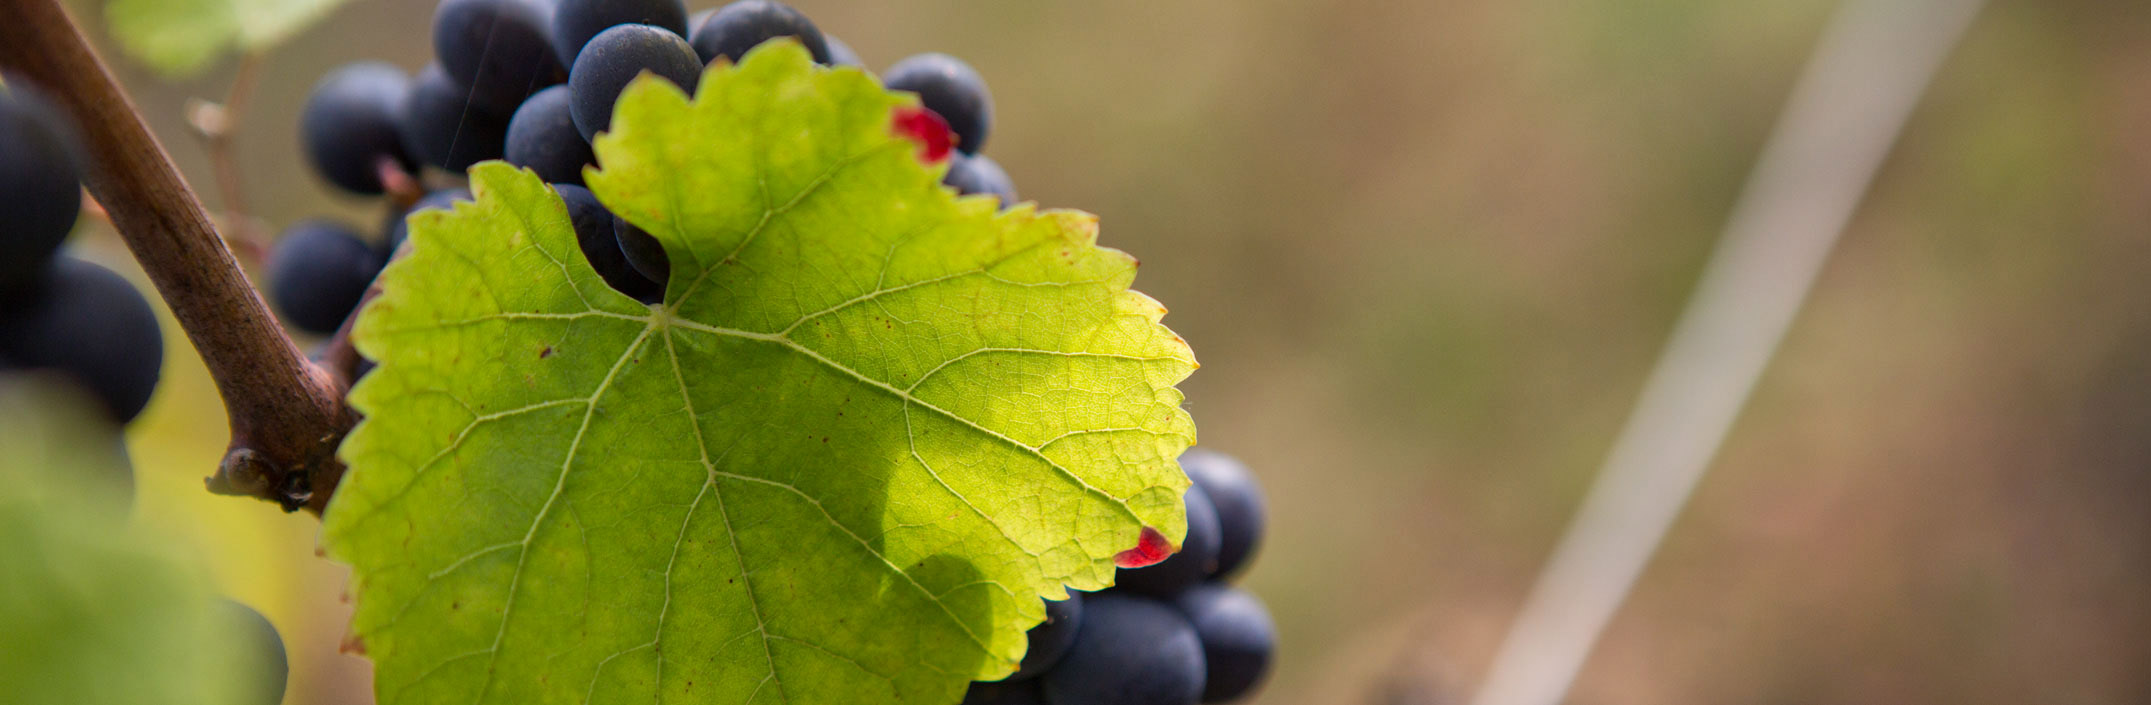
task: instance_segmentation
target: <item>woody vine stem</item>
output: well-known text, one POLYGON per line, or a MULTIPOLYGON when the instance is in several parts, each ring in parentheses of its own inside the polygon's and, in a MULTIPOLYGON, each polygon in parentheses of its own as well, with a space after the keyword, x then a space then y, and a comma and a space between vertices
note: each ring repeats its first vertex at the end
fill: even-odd
POLYGON ((326 360, 343 362, 325 367, 307 360, 277 322, 228 249, 208 213, 59 0, 0 0, 0 69, 47 92, 68 113, 86 146, 85 182, 207 365, 226 407, 232 435, 228 451, 207 484, 211 491, 275 501, 288 510, 321 511, 343 472, 334 452, 357 418, 343 398, 350 377, 348 335, 339 335, 326 360))

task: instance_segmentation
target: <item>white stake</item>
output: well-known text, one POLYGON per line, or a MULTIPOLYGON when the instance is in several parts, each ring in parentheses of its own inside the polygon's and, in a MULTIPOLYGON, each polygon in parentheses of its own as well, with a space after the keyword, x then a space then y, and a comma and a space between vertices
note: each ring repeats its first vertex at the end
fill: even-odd
POLYGON ((1580 511, 1548 563, 1508 634, 1473 705, 1556 705, 1564 698, 1586 657, 1701 478, 1809 292, 1820 269, 1925 88, 1984 0, 1848 0, 1831 22, 1762 154, 1696 291, 1580 511))

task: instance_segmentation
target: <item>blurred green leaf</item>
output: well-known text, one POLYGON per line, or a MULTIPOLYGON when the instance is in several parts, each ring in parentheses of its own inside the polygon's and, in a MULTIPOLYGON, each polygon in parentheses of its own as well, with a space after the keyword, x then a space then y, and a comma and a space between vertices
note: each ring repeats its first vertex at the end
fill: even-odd
POLYGON ((236 668, 234 651, 222 648, 229 623, 215 612, 208 581, 191 556, 168 538, 130 524, 123 495, 103 479, 126 471, 114 450, 114 431, 103 415, 64 391, 25 376, 0 375, 0 596, 0 701, 15 703, 96 703, 102 705, 230 705, 249 675, 236 668))
POLYGON ((1070 211, 1001 210, 991 197, 956 198, 890 124, 915 99, 890 93, 861 71, 818 68, 795 42, 771 44, 705 75, 695 100, 647 75, 625 93, 589 184, 612 210, 658 237, 673 263, 665 303, 648 307, 607 287, 583 257, 559 197, 531 174, 494 162, 472 170, 477 202, 413 217, 412 252, 384 273, 384 294, 362 311, 356 340, 379 365, 351 397, 366 418, 341 449, 350 469, 325 517, 325 546, 353 568, 358 610, 352 627, 375 662, 381 703, 956 703, 969 682, 1012 672, 1047 599, 1111 584, 1116 553, 1135 546, 1146 524, 1178 542, 1186 477, 1174 462, 1195 433, 1174 386, 1195 367, 1187 345, 1158 323, 1163 307, 1130 289, 1134 258, 1095 246, 1095 218, 1070 211))
POLYGON ((202 70, 228 51, 255 52, 265 50, 301 30, 347 0, 108 0, 104 8, 108 28, 128 54, 170 78, 186 77, 202 70))

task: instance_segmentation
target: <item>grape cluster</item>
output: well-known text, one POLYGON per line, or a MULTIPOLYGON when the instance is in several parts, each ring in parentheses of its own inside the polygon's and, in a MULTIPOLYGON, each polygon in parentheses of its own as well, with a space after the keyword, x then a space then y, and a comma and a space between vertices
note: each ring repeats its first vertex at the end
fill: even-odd
MULTIPOLYGON (((649 304, 661 300, 670 267, 657 240, 607 211, 583 186, 583 170, 595 162, 590 141, 608 128, 616 99, 632 79, 647 71, 692 93, 705 66, 720 60, 736 62, 751 48, 779 36, 796 40, 824 65, 858 67, 863 64, 848 45, 823 33, 803 13, 771 0, 743 0, 691 15, 680 0, 442 0, 433 18, 432 37, 436 60, 412 77, 383 62, 361 62, 338 68, 316 84, 301 117, 304 152, 322 178, 340 189, 362 195, 383 194, 394 176, 422 176, 427 168, 457 176, 479 161, 497 158, 530 170, 554 187, 566 204, 585 256, 609 286, 649 304)), ((271 297, 292 327, 319 334, 334 332, 361 301, 371 281, 400 246, 408 214, 470 198, 463 189, 443 188, 392 214, 377 244, 369 247, 354 228, 325 221, 307 221, 286 230, 270 260, 271 297)), ((998 164, 979 152, 992 125, 992 106, 984 81, 968 64, 944 54, 921 54, 894 64, 883 79, 890 89, 915 92, 956 141, 945 183, 963 193, 991 194, 1013 204, 1014 185, 998 164)))
POLYGON ((1269 669, 1275 633, 1267 609, 1254 595, 1227 583, 1245 566, 1260 542, 1266 513, 1260 488, 1245 466, 1228 456, 1203 450, 1189 450, 1179 462, 1193 482, 1185 497, 1188 530, 1178 553, 1149 567, 1119 569, 1115 586, 1095 594, 1070 593, 1068 601, 1047 601, 1047 619, 1029 633, 1029 648, 1016 673, 1003 681, 974 683, 963 702, 967 705, 1172 705, 1227 702, 1251 692, 1269 669))
POLYGON ((54 374, 90 392, 114 422, 115 445, 118 427, 132 421, 146 406, 159 380, 163 354, 160 324, 145 297, 122 276, 98 264, 61 253, 62 246, 76 222, 83 205, 81 175, 85 157, 73 128, 50 100, 22 80, 8 80, 0 91, 0 372, 41 372, 54 374))

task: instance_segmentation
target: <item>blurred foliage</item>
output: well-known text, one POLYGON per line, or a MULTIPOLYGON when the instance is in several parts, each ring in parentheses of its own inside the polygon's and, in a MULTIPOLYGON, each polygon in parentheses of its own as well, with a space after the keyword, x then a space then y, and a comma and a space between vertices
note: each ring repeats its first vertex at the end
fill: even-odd
POLYGON ((245 651, 223 647, 231 644, 195 555, 164 535, 127 522, 127 465, 112 424, 73 389, 46 375, 0 374, 0 544, 8 551, 0 566, 0 675, 9 702, 129 705, 224 705, 249 679, 234 658, 245 651))
MULTIPOLYGON (((1247 580, 1278 613, 1281 668, 1261 702, 1451 703, 1474 680, 1619 425, 1833 2, 1732 3, 1691 0, 980 3, 801 0, 798 5, 880 67, 914 51, 945 50, 975 63, 993 86, 1001 120, 991 149, 1028 199, 1100 213, 1105 243, 1143 258, 1142 288, 1174 309, 1165 321, 1203 352, 1204 368, 1185 385, 1205 446, 1246 457, 1272 492, 1273 534, 1247 580)), ((2151 5, 2113 0, 1996 0, 1929 94, 1716 467, 1584 674, 1573 701, 1595 705, 1743 702, 1938 703, 2151 702, 2151 518, 2151 197, 2151 5)), ((335 655, 345 619, 339 571, 312 555, 316 521, 199 490, 225 439, 210 388, 177 340, 164 387, 134 434, 144 521, 215 546, 219 580, 292 634, 296 703, 365 703, 364 661, 335 655)), ((311 83, 338 63, 380 57, 414 69, 429 59, 427 0, 355 2, 274 54, 237 145, 255 214, 278 226, 322 212, 373 224, 379 204, 336 198, 302 172, 294 119, 311 83)), ((123 77, 193 181, 209 183, 206 158, 180 119, 185 98, 223 93, 222 69, 176 85, 136 72, 123 77)), ((106 234, 77 236, 116 254, 106 234)))
POLYGON ((184 77, 199 73, 227 52, 263 52, 305 28, 348 0, 105 0, 104 15, 112 35, 129 56, 172 78, 184 77))

